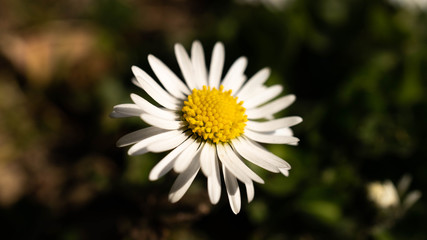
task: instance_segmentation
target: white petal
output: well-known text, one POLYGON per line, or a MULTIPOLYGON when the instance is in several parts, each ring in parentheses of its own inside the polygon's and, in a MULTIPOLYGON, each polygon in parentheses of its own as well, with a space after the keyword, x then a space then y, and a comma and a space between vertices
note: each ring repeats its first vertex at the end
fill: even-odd
POLYGON ((223 165, 225 165, 229 171, 235 175, 240 181, 245 182, 252 181, 250 177, 247 174, 244 169, 240 168, 235 162, 229 155, 227 150, 226 149, 224 144, 216 144, 217 148, 217 153, 219 158, 223 165))
POLYGON ((152 181, 156 180, 164 175, 171 170, 172 170, 174 163, 174 161, 178 155, 192 143, 194 142, 194 138, 190 137, 189 138, 176 148, 169 153, 161 160, 157 163, 155 167, 150 171, 149 178, 152 181))
POLYGON ((168 130, 161 129, 156 127, 147 127, 127 134, 123 136, 117 141, 116 146, 118 147, 122 147, 130 145, 140 141, 146 138, 162 133, 168 131, 168 130))
POLYGON ((143 98, 136 94, 131 94, 131 97, 135 104, 145 112, 163 119, 174 120, 178 118, 180 117, 174 112, 164 109, 159 108, 155 106, 143 98))
POLYGON ((270 75, 270 69, 268 68, 263 68, 247 81, 247 82, 241 89, 236 96, 241 100, 245 101, 247 99, 253 96, 259 89, 259 87, 263 85, 270 75))
POLYGON ((245 57, 241 57, 235 61, 232 65, 221 83, 221 85, 223 85, 225 90, 231 89, 233 91, 233 95, 237 93, 243 83, 246 79, 246 77, 244 77, 244 71, 247 65, 247 58, 245 57))
POLYGON ((254 186, 252 180, 251 182, 245 183, 246 190, 247 194, 248 202, 249 203, 253 200, 255 193, 255 191, 254 186))
MULTIPOLYGON (((200 150, 199 145, 200 147, 200 142, 198 141, 194 141, 179 155, 174 164, 174 171, 178 173, 183 172, 190 164, 197 155, 200 150)), ((199 160, 200 156, 199 157, 198 155, 197 160, 199 160)))
POLYGON ((210 175, 212 172, 212 166, 213 166, 212 162, 215 161, 215 155, 216 153, 214 148, 209 144, 205 142, 204 142, 201 147, 201 155, 200 159, 201 167, 202 171, 206 177, 210 176, 210 175))
POLYGON ((197 82, 198 80, 198 85, 207 86, 208 86, 207 72, 206 68, 205 59, 204 53, 202 45, 199 41, 194 41, 192 45, 191 54, 191 58, 196 79, 197 82))
MULTIPOLYGON (((215 161, 211 161, 212 167, 212 174, 209 175, 207 180, 208 190, 209 197, 212 204, 216 204, 220 200, 221 192, 221 187, 220 172, 219 165, 218 160, 219 162, 215 152, 214 160, 215 161)), ((215 151, 215 148, 211 148, 215 151)))
POLYGON ((286 108, 290 105, 295 101, 295 95, 290 94, 292 95, 287 95, 283 97, 277 99, 258 108, 250 109, 246 110, 246 113, 248 117, 248 119, 260 119, 276 113, 286 108))
POLYGON ((291 136, 285 136, 270 134, 261 133, 252 131, 248 129, 246 129, 244 135, 253 140, 254 140, 258 142, 274 144, 290 144, 294 143, 299 142, 299 139, 295 137, 291 136))
POLYGON ((110 115, 110 117, 115 118, 120 118, 127 117, 138 116, 142 113, 143 113, 142 109, 138 106, 134 104, 121 104, 114 106, 113 111, 110 115))
POLYGON ((294 116, 296 117, 286 117, 269 121, 261 122, 252 121, 248 121, 246 124, 246 128, 249 129, 260 132, 267 132, 276 130, 282 128, 290 127, 300 123, 301 121, 302 123, 302 118, 300 117, 294 116))
POLYGON ((170 94, 177 98, 181 99, 185 99, 185 95, 187 95, 191 94, 191 92, 183 82, 160 60, 154 56, 149 54, 148 59, 149 63, 152 69, 162 84, 167 90, 170 94))
POLYGON ((246 109, 250 109, 261 105, 269 101, 277 96, 282 92, 283 88, 282 86, 278 85, 274 85, 259 93, 254 94, 254 96, 245 101, 244 101, 243 105, 246 109))
POLYGON ((214 87, 218 89, 222 73, 224 63, 225 53, 223 43, 219 42, 215 44, 212 54, 209 73, 209 86, 214 87))
POLYGON ((261 159, 265 161, 267 161, 271 164, 276 166, 279 168, 284 168, 291 169, 291 166, 284 160, 267 150, 260 145, 253 141, 244 137, 238 139, 240 140, 243 146, 246 145, 247 147, 248 152, 261 159))
MULTIPOLYGON (((278 166, 282 166, 273 161, 268 158, 260 158, 256 152, 253 151, 257 149, 253 149, 249 144, 245 144, 245 143, 240 141, 239 139, 234 139, 232 142, 233 146, 240 155, 247 160, 258 166, 275 173, 279 172, 278 166)), ((285 166, 287 165, 282 165, 285 166)))
POLYGON ((279 168, 280 172, 285 176, 288 177, 289 175, 289 169, 285 168, 279 168))
POLYGON ((233 164, 224 147, 223 144, 216 144, 217 151, 218 157, 221 162, 223 166, 228 167, 226 168, 235 175, 240 181, 245 182, 251 181, 251 179, 240 169, 233 164))
POLYGON ((238 156, 230 145, 226 144, 225 146, 224 144, 225 150, 226 152, 233 164, 240 169, 249 177, 254 181, 258 182, 259 183, 264 183, 263 179, 260 177, 254 172, 245 164, 241 161, 243 160, 238 156))
POLYGON ((166 108, 173 110, 177 110, 181 107, 179 107, 180 103, 177 99, 173 97, 162 88, 146 73, 141 69, 135 66, 132 66, 132 70, 140 86, 158 103, 166 108))
POLYGON ((198 159, 194 159, 186 170, 180 174, 179 175, 175 181, 170 191, 169 196, 169 200, 173 203, 179 201, 186 192, 195 178, 200 168, 200 164, 198 159))
POLYGON ((239 187, 237 181, 237 180, 231 172, 223 165, 222 164, 223 168, 224 178, 225 184, 230 206, 234 214, 238 214, 240 210, 241 206, 241 199, 239 187))
POLYGON ((181 128, 183 125, 182 121, 178 121, 170 120, 163 119, 150 114, 144 113, 140 116, 143 121, 153 126, 164 129, 171 130, 175 130, 181 128))
POLYGON ((148 152, 147 146, 157 141, 164 141, 181 133, 181 131, 177 130, 173 131, 167 131, 144 139, 135 144, 128 150, 128 154, 132 156, 137 155, 144 154, 148 152))
POLYGON ((264 118, 269 121, 273 120, 276 118, 271 114, 267 115, 264 117, 264 118))
POLYGON ((287 127, 283 128, 281 128, 276 130, 270 133, 272 134, 280 136, 294 136, 292 129, 291 129, 287 127))
POLYGON ((138 87, 142 89, 143 89, 141 85, 136 78, 137 77, 133 77, 132 79, 132 83, 138 87))
POLYGON ((178 146, 184 142, 188 137, 188 134, 184 133, 180 133, 182 134, 176 134, 178 135, 165 140, 157 141, 147 146, 147 150, 151 152, 162 152, 170 150, 178 146))
POLYGON ((114 118, 123 118, 133 116, 131 115, 127 115, 114 111, 112 111, 109 115, 109 117, 114 118))
POLYGON ((184 48, 181 44, 175 44, 175 54, 182 73, 187 84, 190 89, 191 90, 195 88, 200 90, 202 86, 198 86, 196 78, 195 78, 193 66, 191 61, 187 53, 184 48))
POLYGON ((235 77, 231 84, 230 84, 226 87, 223 88, 226 89, 231 89, 232 91, 232 95, 235 96, 236 96, 238 91, 244 82, 246 81, 247 77, 244 75, 240 75, 235 77))

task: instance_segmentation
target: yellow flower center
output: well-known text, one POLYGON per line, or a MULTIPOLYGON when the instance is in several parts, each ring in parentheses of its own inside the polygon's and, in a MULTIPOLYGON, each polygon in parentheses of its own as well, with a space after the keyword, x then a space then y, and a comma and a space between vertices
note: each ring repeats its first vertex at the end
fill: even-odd
POLYGON ((244 101, 237 102, 237 97, 231 96, 231 90, 223 91, 224 87, 221 85, 219 89, 204 86, 201 90, 194 89, 192 93, 184 103, 182 110, 183 114, 183 118, 187 123, 189 128, 195 133, 204 139, 212 141, 213 143, 226 142, 239 136, 243 133, 246 125, 247 117, 245 114, 245 109, 242 105, 244 101))

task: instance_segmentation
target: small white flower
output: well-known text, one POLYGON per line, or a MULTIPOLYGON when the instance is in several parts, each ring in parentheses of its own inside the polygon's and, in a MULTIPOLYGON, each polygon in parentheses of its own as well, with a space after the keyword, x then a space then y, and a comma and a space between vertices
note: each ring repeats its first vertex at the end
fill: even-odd
POLYGON ((290 127, 301 122, 302 118, 294 116, 274 119, 273 115, 289 106, 295 99, 294 94, 276 98, 282 91, 282 86, 276 85, 268 87, 264 85, 271 72, 265 67, 247 81, 244 73, 247 63, 246 57, 241 57, 234 62, 223 78, 222 77, 225 53, 223 43, 218 43, 214 46, 209 71, 206 67, 204 53, 201 43, 196 40, 191 47, 191 58, 180 43, 175 45, 175 52, 180 69, 185 81, 185 83, 161 61, 152 55, 147 56, 149 63, 161 85, 140 68, 133 66, 132 70, 135 76, 134 83, 145 91, 159 105, 154 105, 145 99, 135 94, 131 94, 132 103, 116 105, 110 116, 117 118, 137 116, 151 126, 128 134, 119 139, 117 143, 119 147, 133 145, 128 151, 128 155, 137 155, 149 152, 158 152, 171 151, 150 171, 149 180, 156 180, 172 170, 179 174, 170 191, 169 198, 170 202, 177 202, 187 191, 200 169, 207 178, 207 187, 211 203, 215 204, 219 201, 221 193, 221 169, 227 193, 232 211, 237 214, 242 206, 238 180, 245 185, 249 203, 254 197, 254 182, 263 183, 262 179, 243 162, 248 161, 269 171, 288 175, 291 167, 286 161, 271 153, 257 143, 284 144, 296 145, 300 139, 294 137, 290 127))
POLYGON ((397 6, 410 10, 420 10, 424 11, 427 10, 427 0, 389 0, 389 2, 397 6))
POLYGON ((273 10, 280 10, 284 9, 287 5, 291 3, 294 0, 236 0, 238 3, 243 4, 248 4, 252 5, 259 4, 263 4, 268 8, 272 9, 273 10))
POLYGON ((390 207, 397 206, 399 203, 399 198, 398 193, 395 187, 391 181, 388 180, 383 183, 377 182, 370 183, 368 186, 368 195, 371 200, 380 208, 386 209, 390 207))
POLYGON ((412 179, 411 175, 404 175, 397 184, 397 188, 389 179, 383 182, 384 183, 376 182, 369 183, 367 187, 368 191, 368 196, 378 207, 383 209, 387 209, 391 207, 396 207, 399 211, 403 212, 407 210, 416 202, 421 198, 422 194, 420 190, 414 190, 408 193, 407 192, 412 179))

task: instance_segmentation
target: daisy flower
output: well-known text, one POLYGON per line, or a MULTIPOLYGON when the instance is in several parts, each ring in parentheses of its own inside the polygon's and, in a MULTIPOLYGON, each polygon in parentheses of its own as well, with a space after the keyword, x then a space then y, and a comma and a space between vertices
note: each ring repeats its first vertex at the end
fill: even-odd
POLYGON ((380 208, 387 209, 385 208, 393 207, 398 205, 399 201, 398 191, 390 180, 388 180, 383 183, 377 182, 373 182, 368 185, 368 197, 380 208))
POLYGON ((210 202, 215 205, 221 197, 221 174, 224 179, 227 194, 232 211, 237 214, 242 206, 238 180, 245 185, 248 202, 254 198, 254 182, 264 183, 263 179, 244 163, 248 161, 266 170, 288 176, 291 166, 284 160, 265 149, 260 143, 297 145, 299 139, 294 137, 290 127, 301 122, 302 118, 295 116, 274 119, 274 114, 288 107, 295 99, 294 94, 277 98, 282 91, 282 86, 276 85, 268 87, 264 85, 270 74, 270 70, 265 67, 248 80, 244 73, 247 63, 246 57, 238 58, 223 77, 225 51, 222 43, 216 43, 213 49, 209 71, 206 66, 203 48, 199 40, 192 43, 191 58, 181 44, 175 44, 175 52, 184 82, 160 60, 152 55, 148 55, 148 61, 160 84, 140 68, 133 66, 132 71, 135 76, 134 84, 143 89, 157 104, 153 104, 136 94, 129 95, 134 103, 115 105, 111 117, 117 118, 137 116, 150 126, 130 133, 120 138, 117 143, 118 148, 131 145, 128 151, 128 155, 138 155, 150 152, 158 152, 171 151, 150 171, 149 180, 156 180, 172 170, 179 174, 169 193, 169 199, 172 203, 180 200, 192 183, 200 169, 207 178, 207 186, 210 202))
POLYGON ((383 209, 387 209, 397 207, 399 211, 403 212, 409 209, 414 203, 418 201, 422 194, 420 190, 414 190, 408 193, 406 193, 413 178, 409 175, 404 175, 398 183, 397 187, 389 180, 384 181, 382 183, 378 181, 372 182, 367 185, 368 194, 368 198, 375 203, 378 208, 383 209))
POLYGON ((427 10, 427 0, 389 0, 389 2, 395 5, 406 9, 415 11, 419 10, 423 11, 427 10))

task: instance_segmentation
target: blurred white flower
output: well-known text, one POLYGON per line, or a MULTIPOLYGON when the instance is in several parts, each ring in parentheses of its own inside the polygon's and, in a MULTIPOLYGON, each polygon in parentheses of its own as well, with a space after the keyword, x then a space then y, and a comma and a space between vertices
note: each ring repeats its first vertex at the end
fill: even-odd
POLYGON ((427 0, 389 0, 389 2, 397 6, 410 10, 420 10, 424 11, 427 10, 427 0))
POLYGON ((368 198, 376 204, 379 208, 383 209, 387 209, 393 207, 397 208, 399 215, 403 213, 413 205, 422 195, 420 191, 416 190, 412 191, 407 194, 406 193, 412 180, 411 176, 407 175, 404 175, 399 182, 396 187, 390 180, 387 180, 382 183, 377 181, 368 184, 368 198))
POLYGON ((395 187, 391 181, 388 180, 383 183, 377 182, 370 183, 368 186, 368 195, 371 200, 380 208, 384 208, 383 209, 398 205, 399 203, 399 197, 397 191, 395 187))
POLYGON ((421 192, 417 190, 412 191, 406 194, 412 179, 410 175, 404 175, 398 183, 396 187, 389 179, 381 183, 377 181, 368 184, 367 187, 368 198, 375 203, 375 204, 381 211, 378 212, 377 219, 375 223, 370 230, 373 235, 379 234, 385 230, 391 228, 397 220, 403 217, 407 210, 419 200, 421 196, 421 192))
POLYGON ((243 4, 249 4, 251 5, 262 4, 268 8, 270 9, 277 10, 281 10, 285 8, 286 6, 287 5, 294 0, 236 0, 238 3, 243 4))

